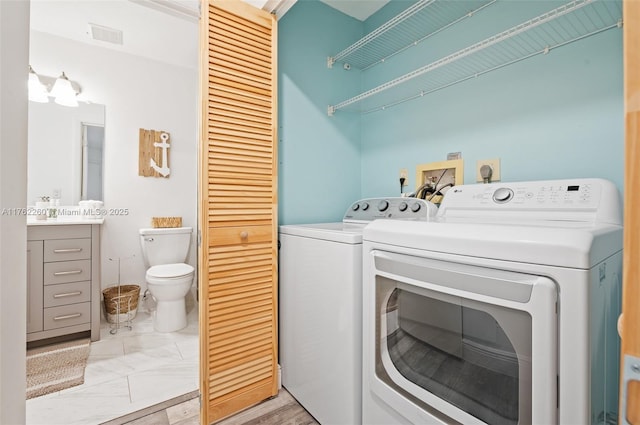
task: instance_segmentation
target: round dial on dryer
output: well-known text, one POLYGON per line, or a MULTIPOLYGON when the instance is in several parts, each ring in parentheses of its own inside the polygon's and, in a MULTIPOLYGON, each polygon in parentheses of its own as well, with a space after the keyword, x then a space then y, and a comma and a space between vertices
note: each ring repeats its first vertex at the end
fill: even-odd
POLYGON ((497 203, 505 203, 511 200, 513 196, 513 192, 511 189, 507 188, 499 188, 494 192, 493 196, 493 200, 497 203))
POLYGON ((358 211, 360 207, 361 206, 357 203, 355 203, 354 205, 353 203, 352 210, 354 211, 358 211))
POLYGON ((378 208, 379 211, 383 212, 387 210, 389 206, 389 202, 386 200, 381 200, 378 204, 377 208, 378 208))
POLYGON ((403 201, 398 206, 399 211, 402 212, 406 211, 408 207, 407 203, 403 201))
POLYGON ((363 211, 364 211, 368 210, 369 206, 370 205, 366 202, 363 202, 361 206, 362 210, 363 211))
POLYGON ((411 205, 411 211, 416 212, 418 212, 421 208, 421 204, 418 202, 416 202, 411 205))

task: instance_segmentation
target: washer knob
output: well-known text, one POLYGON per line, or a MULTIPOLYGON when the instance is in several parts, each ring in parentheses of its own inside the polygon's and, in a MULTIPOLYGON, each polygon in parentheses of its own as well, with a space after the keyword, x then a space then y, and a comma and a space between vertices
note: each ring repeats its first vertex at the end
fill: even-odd
POLYGON ((411 211, 416 212, 420 211, 421 207, 421 204, 418 202, 416 202, 411 205, 411 211))
POLYGON ((357 203, 355 203, 354 205, 353 203, 352 210, 354 211, 358 211, 360 207, 361 206, 357 203))
POLYGON ((398 207, 399 211, 403 212, 407 210, 408 206, 406 202, 404 202, 404 201, 400 203, 398 207))
POLYGON ((499 188, 494 192, 493 196, 493 200, 497 203, 505 203, 512 199, 513 195, 513 191, 511 189, 507 188, 499 188))
POLYGON ((389 203, 387 200, 383 200, 378 203, 378 210, 382 212, 388 209, 389 205, 389 203))
POLYGON ((366 202, 363 202, 361 206, 362 210, 364 211, 368 210, 369 206, 370 205, 366 202))

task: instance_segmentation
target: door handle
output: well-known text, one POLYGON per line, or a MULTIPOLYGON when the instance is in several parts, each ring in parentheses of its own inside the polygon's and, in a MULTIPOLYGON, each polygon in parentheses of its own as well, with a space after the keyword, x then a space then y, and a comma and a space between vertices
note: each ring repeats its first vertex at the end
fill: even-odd
POLYGON ((622 425, 632 425, 627 418, 628 398, 628 387, 634 380, 636 383, 640 382, 640 358, 625 353, 624 358, 622 383, 621 406, 619 417, 622 425))
POLYGON ((82 250, 82 248, 69 248, 65 249, 54 249, 53 252, 56 253, 70 253, 81 252, 82 250))

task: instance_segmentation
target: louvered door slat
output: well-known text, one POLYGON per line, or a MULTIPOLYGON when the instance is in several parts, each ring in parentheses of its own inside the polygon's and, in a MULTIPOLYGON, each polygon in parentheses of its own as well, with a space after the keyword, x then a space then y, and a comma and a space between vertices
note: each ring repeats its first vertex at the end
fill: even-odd
POLYGON ((203 0, 202 45, 202 125, 200 197, 200 228, 204 230, 200 249, 201 315, 201 385, 203 400, 201 413, 204 423, 211 423, 277 394, 277 218, 276 92, 276 25, 274 17, 239 0, 203 0))
POLYGON ((210 59, 210 63, 228 70, 234 70, 240 73, 245 73, 256 77, 265 81, 268 81, 271 74, 271 69, 260 64, 256 64, 255 62, 245 60, 241 60, 234 56, 227 55, 234 52, 222 52, 227 53, 226 60, 220 59, 220 57, 213 57, 210 59))
POLYGON ((229 69, 219 64, 210 61, 209 68, 210 72, 217 73, 223 78, 227 79, 233 82, 254 86, 258 90, 268 90, 270 86, 270 80, 266 77, 255 76, 248 73, 229 69))
POLYGON ((210 14, 211 22, 214 27, 219 27, 223 28, 232 35, 228 35, 226 39, 235 38, 240 40, 247 39, 251 42, 259 44, 263 51, 268 51, 270 48, 271 36, 269 31, 265 31, 263 26, 250 23, 243 19, 237 19, 237 16, 232 13, 228 13, 223 10, 219 10, 210 14))
POLYGON ((245 54, 249 60, 255 60, 261 62, 270 59, 264 53, 263 49, 259 46, 258 47, 247 44, 241 38, 237 38, 234 34, 219 27, 214 27, 210 36, 210 42, 214 42, 218 39, 222 38, 226 38, 226 42, 222 48, 245 54))
POLYGON ((268 121, 270 117, 269 113, 265 113, 260 111, 249 111, 241 105, 241 106, 230 105, 227 103, 216 102, 215 100, 211 100, 208 105, 211 110, 216 109, 211 115, 216 114, 240 117, 250 120, 261 122, 268 121))

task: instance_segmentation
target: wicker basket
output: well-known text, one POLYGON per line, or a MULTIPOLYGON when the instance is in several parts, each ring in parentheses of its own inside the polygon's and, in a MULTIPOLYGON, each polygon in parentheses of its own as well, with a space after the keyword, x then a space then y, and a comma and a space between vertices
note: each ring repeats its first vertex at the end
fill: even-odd
POLYGON ((152 217, 152 221, 151 223, 153 228, 173 228, 182 227, 182 217, 152 217))
POLYGON ((104 304, 108 323, 115 323, 118 321, 124 321, 133 319, 136 316, 139 299, 140 289, 140 285, 122 285, 118 286, 113 286, 103 290, 104 304), (118 319, 118 312, 120 316, 118 319))

